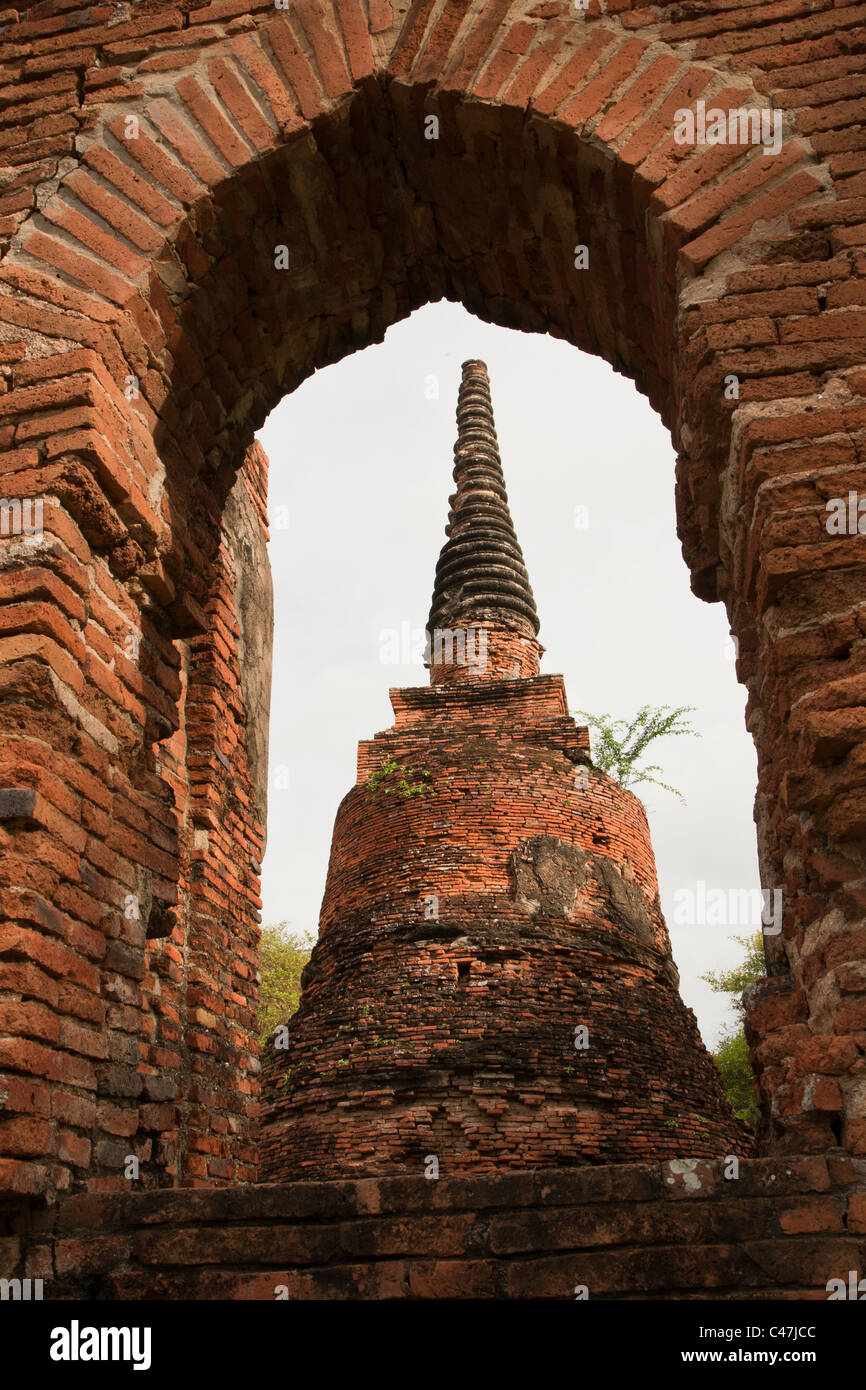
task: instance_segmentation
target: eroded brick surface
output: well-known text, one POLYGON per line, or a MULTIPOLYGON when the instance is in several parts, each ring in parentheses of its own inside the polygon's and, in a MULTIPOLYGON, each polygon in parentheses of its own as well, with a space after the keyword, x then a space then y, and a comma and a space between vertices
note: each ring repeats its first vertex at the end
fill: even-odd
POLYGON ((0 1276, 44 1278, 46 1299, 188 1299, 573 1298, 581 1287, 590 1299, 826 1299, 832 1278, 850 1286, 850 1271, 863 1272, 864 1256, 862 1159, 848 1172, 831 1176, 825 1159, 802 1158, 744 1160, 736 1171, 729 1163, 694 1162, 684 1184, 684 1162, 545 1170, 433 1181, 420 1176, 335 1182, 300 1182, 218 1190, 73 1196, 51 1211, 34 1208, 18 1217, 17 1232, 0 1239, 0 1276))
POLYGON ((561 678, 540 676, 515 683, 496 681, 395 692, 395 728, 361 748, 359 781, 338 813, 320 930, 287 1050, 269 1054, 261 1175, 270 1179, 351 1172, 423 1171, 426 1155, 437 1155, 443 1173, 686 1153, 716 1156, 745 1141, 729 1113, 690 1011, 682 1004, 658 897, 647 825, 640 802, 594 769, 576 790, 576 761, 586 754, 586 733, 567 716, 561 678), (388 759, 431 774, 431 792, 409 799, 367 790, 367 776, 388 759), (577 1050, 574 1029, 586 1025, 586 1046, 577 1050))

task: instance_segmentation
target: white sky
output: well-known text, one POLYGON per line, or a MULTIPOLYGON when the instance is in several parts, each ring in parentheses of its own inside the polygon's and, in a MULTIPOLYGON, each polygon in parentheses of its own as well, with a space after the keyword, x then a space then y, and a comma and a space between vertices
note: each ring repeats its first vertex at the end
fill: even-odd
POLYGON ((570 708, 631 717, 641 705, 695 705, 692 721, 702 738, 673 738, 651 745, 651 759, 688 802, 645 784, 634 788, 647 806, 665 910, 685 1001, 695 1010, 705 1042, 712 1047, 728 1014, 726 1001, 700 980, 701 973, 735 964, 743 954, 731 937, 758 925, 728 916, 728 926, 674 924, 677 890, 753 890, 759 886, 753 810, 757 759, 744 723, 745 691, 737 682, 724 609, 693 596, 674 524, 674 453, 669 435, 642 395, 605 363, 559 341, 486 325, 455 304, 430 305, 390 329, 385 341, 315 374, 273 411, 259 435, 270 460, 271 561, 276 594, 267 848, 263 871, 263 923, 316 932, 337 805, 355 780, 357 742, 393 724, 388 688, 428 683, 422 665, 387 665, 379 658, 384 630, 424 629, 447 516, 461 362, 472 357, 486 360, 511 512, 535 595, 545 648, 542 671, 564 674, 570 708), (588 507, 588 528, 575 528, 576 507, 588 507))

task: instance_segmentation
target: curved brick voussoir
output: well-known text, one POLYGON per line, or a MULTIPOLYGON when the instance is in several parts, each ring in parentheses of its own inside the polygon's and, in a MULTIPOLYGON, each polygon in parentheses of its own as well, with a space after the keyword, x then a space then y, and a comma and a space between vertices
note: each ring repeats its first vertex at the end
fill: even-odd
MULTIPOLYGON (((675 439, 678 529, 696 594, 727 604, 759 754, 758 827, 762 882, 785 893, 784 929, 767 950, 794 1019, 755 1025, 770 1142, 866 1145, 862 1089, 864 812, 861 767, 863 644, 859 532, 828 533, 825 506, 861 488, 866 398, 863 4, 717 8, 684 17, 679 7, 459 0, 300 0, 284 13, 263 0, 152 0, 144 10, 44 3, 7 10, 0 33, 0 359, 5 498, 42 507, 42 538, 1 537, 3 719, 14 751, 3 830, 3 958, 16 963, 24 939, 32 970, 15 974, 16 1011, 0 1061, 13 1081, 0 1130, 13 1184, 49 1192, 89 1179, 116 1184, 125 1153, 139 1155, 152 1182, 221 1181, 252 1172, 247 1123, 255 1092, 254 1017, 260 824, 240 658, 263 596, 245 596, 238 572, 254 534, 229 496, 241 486, 262 536, 266 463, 248 448, 267 413, 314 370, 375 341, 416 307, 447 295, 491 322, 555 335, 603 357, 650 398, 675 439), (774 153, 754 142, 677 143, 676 114, 699 104, 766 114, 774 153), (68 1020, 56 1038, 44 1007, 68 1020), (813 1055, 816 1037, 840 1046, 813 1055)), ((491 625, 491 663, 499 677, 533 677, 539 654, 527 635, 491 625)), ((517 581, 496 546, 487 571, 495 599, 517 581)))

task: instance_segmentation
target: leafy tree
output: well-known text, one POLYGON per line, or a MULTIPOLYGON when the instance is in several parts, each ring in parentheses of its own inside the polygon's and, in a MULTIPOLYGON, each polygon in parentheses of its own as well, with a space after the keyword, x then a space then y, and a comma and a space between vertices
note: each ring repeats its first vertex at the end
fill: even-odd
POLYGON ((297 1009, 301 991, 300 976, 310 956, 315 939, 311 933, 291 934, 286 931, 286 921, 262 929, 260 952, 259 1028, 262 1045, 271 1037, 278 1025, 287 1023, 297 1009))
POLYGON ((702 977, 715 992, 729 994, 737 1023, 723 1033, 713 1057, 721 1076, 725 1092, 737 1117, 754 1125, 759 1120, 759 1112, 756 1106, 753 1079, 744 1027, 744 1007, 741 996, 746 987, 765 973, 765 963, 762 932, 758 931, 747 935, 739 935, 732 938, 745 950, 744 958, 739 964, 727 970, 706 972, 702 977))
POLYGON ((744 1007, 741 996, 746 987, 766 973, 763 937, 761 930, 747 935, 737 935, 732 937, 745 951, 744 959, 736 966, 719 972, 710 971, 701 977, 715 992, 730 993, 732 997, 730 1002, 736 1014, 738 1023, 742 1023, 744 1016, 744 1007))
POLYGON ((755 1102, 755 1093, 753 1075, 749 1059, 749 1051, 744 1032, 742 1028, 722 1036, 712 1057, 720 1073, 724 1090, 737 1118, 755 1126, 759 1119, 760 1113, 755 1102))
POLYGON ((576 711, 586 718, 593 731, 592 760, 597 767, 625 787, 632 783, 645 781, 659 786, 684 800, 676 789, 661 781, 654 775, 662 771, 658 765, 637 766, 649 744, 662 737, 683 735, 700 736, 683 717, 695 708, 688 706, 680 707, 662 706, 655 709, 648 705, 640 708, 632 720, 616 719, 606 714, 595 716, 584 710, 576 711))

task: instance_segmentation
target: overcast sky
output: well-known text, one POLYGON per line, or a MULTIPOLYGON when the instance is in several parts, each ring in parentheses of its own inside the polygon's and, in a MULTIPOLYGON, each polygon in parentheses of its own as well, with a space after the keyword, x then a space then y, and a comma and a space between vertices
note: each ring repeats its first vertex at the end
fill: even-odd
POLYGON ((602 362, 556 340, 485 325, 459 306, 440 302, 391 327, 385 341, 315 374, 272 412, 259 437, 270 458, 271 561, 276 592, 267 850, 263 873, 263 921, 316 932, 336 808, 356 778, 356 744, 393 724, 388 688, 428 683, 423 666, 382 662, 384 632, 422 632, 429 609, 436 560, 445 538, 461 362, 474 356, 487 362, 508 498, 541 619, 542 671, 564 674, 569 706, 630 718, 641 705, 692 705, 700 738, 674 738, 652 745, 653 758, 688 803, 650 785, 635 788, 647 807, 665 912, 685 1000, 695 1011, 706 1043, 713 1046, 728 1015, 726 1002, 699 979, 703 972, 737 963, 742 953, 730 937, 756 927, 729 915, 726 926, 676 925, 683 892, 754 890, 759 884, 753 815, 757 759, 744 723, 745 690, 737 683, 725 610, 693 596, 675 529, 674 453, 668 433, 634 385, 602 362))

